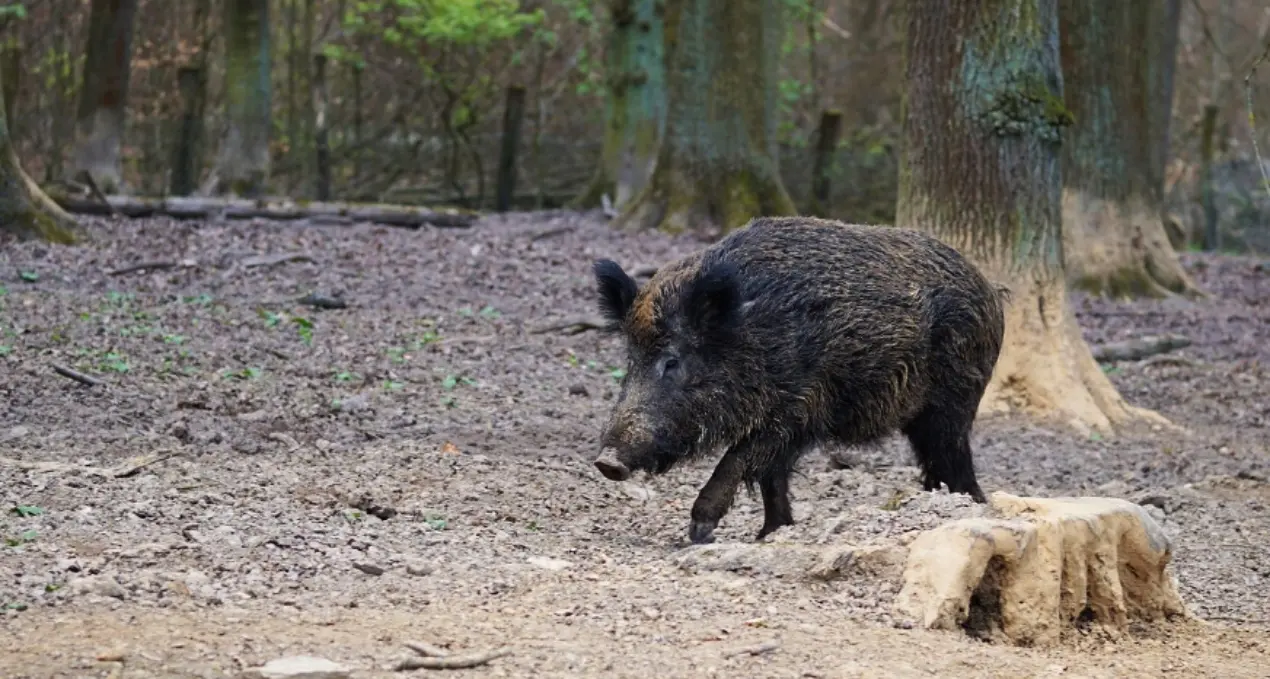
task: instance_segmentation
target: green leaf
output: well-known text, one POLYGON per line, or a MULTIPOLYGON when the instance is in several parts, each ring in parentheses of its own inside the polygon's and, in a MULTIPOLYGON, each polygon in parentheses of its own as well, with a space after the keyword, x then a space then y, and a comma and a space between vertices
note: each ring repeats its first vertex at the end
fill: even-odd
POLYGON ((41 507, 30 505, 17 505, 10 510, 19 517, 30 517, 45 514, 45 510, 41 507))

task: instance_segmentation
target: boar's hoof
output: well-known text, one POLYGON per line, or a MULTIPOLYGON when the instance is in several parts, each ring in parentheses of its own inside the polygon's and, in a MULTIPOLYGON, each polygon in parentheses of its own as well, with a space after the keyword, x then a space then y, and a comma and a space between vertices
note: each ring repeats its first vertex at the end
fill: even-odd
POLYGON ((715 539, 713 532, 718 522, 706 521, 699 521, 695 520, 691 522, 689 529, 689 535, 690 539, 693 544, 706 544, 713 543, 715 539))
POLYGON ((612 450, 605 449, 601 454, 594 462, 595 465, 605 478, 615 481, 626 481, 631 475, 631 471, 627 466, 618 460, 612 450))

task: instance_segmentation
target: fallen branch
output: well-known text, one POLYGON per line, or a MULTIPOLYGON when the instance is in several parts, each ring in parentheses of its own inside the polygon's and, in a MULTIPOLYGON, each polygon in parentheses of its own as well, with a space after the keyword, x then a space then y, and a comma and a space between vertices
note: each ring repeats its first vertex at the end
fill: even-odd
POLYGON ((659 268, 655 266, 646 266, 648 265, 636 267, 631 271, 631 276, 637 278, 642 277, 646 277, 650 278, 655 275, 659 268))
POLYGON ((56 373, 70 379, 91 387, 96 386, 103 386, 107 383, 101 380, 72 369, 66 366, 55 363, 50 365, 56 373))
POLYGON ((595 317, 587 317, 585 318, 573 319, 546 325, 541 327, 529 330, 530 334, 541 334, 558 331, 562 331, 566 334, 572 335, 591 330, 602 330, 607 328, 609 324, 602 319, 595 317))
POLYGON ((1156 355, 1187 347, 1191 344, 1191 340, 1185 336, 1173 334, 1167 334, 1158 336, 1148 336, 1135 339, 1101 345, 1092 347, 1093 358, 1099 362, 1132 361, 1141 360, 1156 355))
POLYGON ((104 215, 118 213, 131 218, 165 216, 177 219, 206 220, 216 218, 231 220, 264 219, 283 221, 307 220, 365 222, 408 228, 417 228, 426 224, 441 228, 468 228, 478 219, 477 213, 458 209, 433 209, 404 205, 363 203, 313 202, 300 204, 287 200, 256 200, 235 198, 187 197, 148 198, 122 195, 106 196, 107 204, 71 194, 53 185, 47 188, 50 197, 64 209, 75 214, 104 215))
POLYGON ((144 468, 179 455, 177 452, 167 451, 133 458, 118 465, 107 472, 107 474, 115 478, 126 478, 135 474, 139 471, 144 468))
POLYGON ((325 295, 320 293, 311 293, 298 299, 297 303, 320 309, 326 309, 330 310, 339 309, 343 309, 347 307, 347 303, 343 298, 325 295))
POLYGON ((780 643, 773 639, 751 646, 738 649, 725 653, 723 657, 730 657, 744 655, 748 655, 755 656, 774 651, 780 648, 780 643))
POLYGON ((495 659, 511 654, 513 650, 509 647, 503 647, 498 649, 481 653, 476 653, 465 655, 445 655, 441 657, 415 657, 403 659, 393 668, 397 671, 404 671, 418 669, 464 669, 477 667, 486 664, 495 659))
POLYGON ((144 262, 108 271, 106 275, 113 276, 123 275, 140 271, 160 271, 179 267, 184 268, 191 268, 197 266, 197 262, 187 259, 179 262, 173 261, 158 261, 144 262))
POLYGON ((252 268, 292 262, 300 262, 317 263, 310 255, 303 253, 282 253, 280 254, 261 255, 246 257, 240 263, 245 268, 252 268))
POLYGON ((165 452, 152 454, 130 459, 111 468, 104 468, 56 462, 33 462, 4 457, 0 457, 0 463, 24 470, 40 472, 79 472, 87 475, 105 478, 128 478, 144 468, 159 462, 180 455, 175 452, 165 452))

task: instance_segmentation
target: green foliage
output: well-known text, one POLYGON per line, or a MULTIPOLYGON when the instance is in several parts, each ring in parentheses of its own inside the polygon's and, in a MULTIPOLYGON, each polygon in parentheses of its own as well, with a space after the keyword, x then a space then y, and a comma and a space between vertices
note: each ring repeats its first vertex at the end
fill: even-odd
POLYGON ((12 19, 20 20, 26 18, 26 10, 23 3, 18 2, 0 3, 0 23, 12 19))
POLYGON ((371 0, 354 3, 345 14, 344 27, 351 34, 371 35, 380 38, 389 44, 414 51, 422 45, 488 48, 495 43, 517 37, 524 29, 542 23, 543 11, 521 12, 518 0, 371 0))

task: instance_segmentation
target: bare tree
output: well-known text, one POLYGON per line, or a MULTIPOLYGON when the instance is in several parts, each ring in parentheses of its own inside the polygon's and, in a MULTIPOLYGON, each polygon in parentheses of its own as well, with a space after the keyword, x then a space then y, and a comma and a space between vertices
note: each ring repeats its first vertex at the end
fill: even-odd
POLYGON ((116 192, 122 187, 121 147, 125 129, 126 104, 130 79, 132 47, 137 0, 92 0, 89 21, 87 46, 83 66, 75 132, 76 136, 72 168, 75 173, 87 172, 103 192, 116 192))
POLYGON ((1062 151, 1064 193, 1063 204, 1065 262, 1070 283, 1087 291, 1119 297, 1165 296, 1171 293, 1195 294, 1198 289, 1181 265, 1163 226, 1164 157, 1159 147, 1167 144, 1168 113, 1172 105, 1172 63, 1176 58, 1176 41, 1167 39, 1170 32, 1175 34, 1180 12, 1168 10, 1180 0, 1126 0, 1117 3, 1100 0, 1065 0, 1061 5, 1061 54, 1066 104, 1076 120, 1065 135, 1062 151))
POLYGON ((270 167, 270 139, 272 92, 271 73, 271 44, 268 0, 224 0, 225 72, 225 110, 226 122, 216 166, 207 192, 215 194, 227 193, 247 197, 257 197, 265 191, 270 167))
POLYGON ((604 135, 600 162, 590 184, 574 202, 577 207, 592 207, 600 204, 602 195, 610 195, 615 208, 621 209, 644 188, 655 167, 659 142, 664 128, 666 109, 665 61, 663 23, 657 0, 610 0, 609 7, 611 25, 605 55, 606 102, 604 135))
POLYGON ((672 232, 695 231, 706 236, 738 228, 755 216, 795 214, 795 209, 778 172, 776 137, 776 68, 782 41, 781 0, 665 0, 667 71, 667 118, 656 165, 648 184, 614 221, 617 228, 643 229, 658 228, 672 232))
POLYGON ((1094 360, 1067 301, 1061 232, 1060 139, 1071 118, 1063 103, 1063 82, 1059 64, 1057 0, 912 0, 908 9, 905 49, 906 87, 897 225, 926 229, 966 254, 991 278, 1010 285, 1013 293, 1007 312, 1006 341, 980 408, 982 413, 1018 409, 1105 431, 1141 415, 1159 420, 1159 416, 1126 404, 1094 360))

